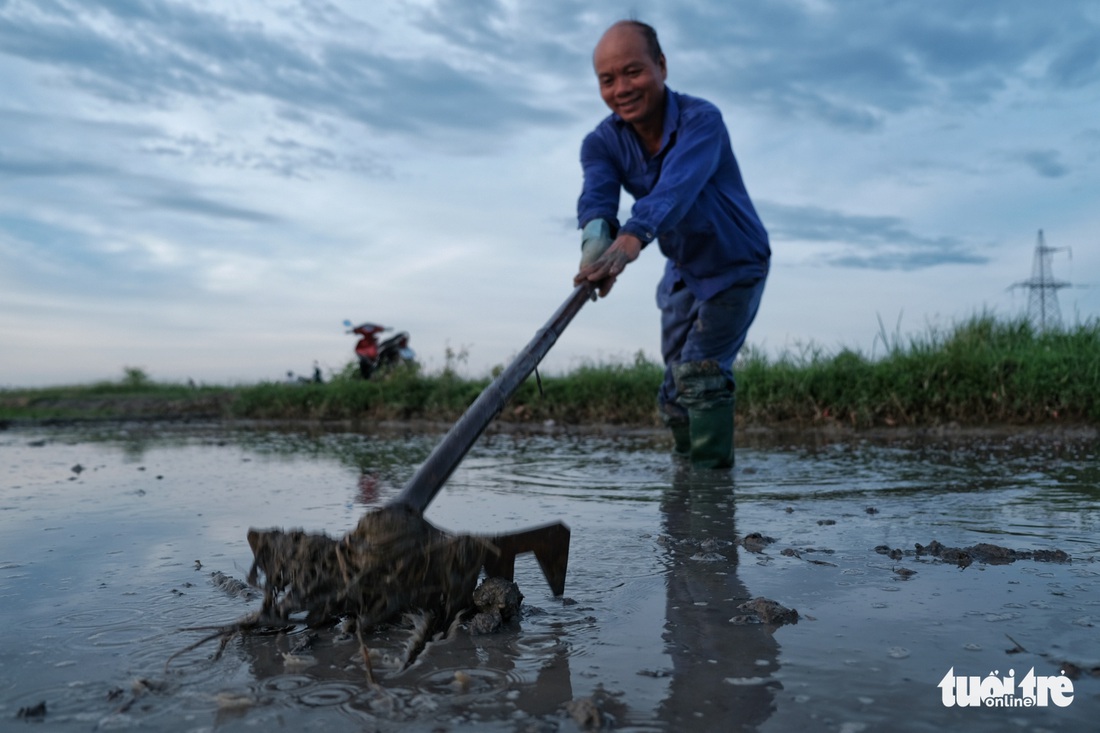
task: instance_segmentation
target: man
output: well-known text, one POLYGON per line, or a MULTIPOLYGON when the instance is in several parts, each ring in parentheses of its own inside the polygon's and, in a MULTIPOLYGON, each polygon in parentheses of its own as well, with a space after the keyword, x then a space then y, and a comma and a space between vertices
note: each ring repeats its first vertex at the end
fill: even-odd
POLYGON ((601 96, 612 112, 584 140, 580 154, 585 179, 578 203, 578 222, 583 231, 581 266, 573 282, 596 282, 600 296, 607 296, 619 274, 655 238, 667 260, 664 275, 657 288, 657 302, 661 311, 662 351, 667 370, 657 398, 663 420, 673 432, 676 451, 701 467, 725 468, 733 465, 734 389, 732 365, 758 309, 771 258, 768 237, 748 196, 719 110, 710 103, 666 88, 667 65, 653 28, 636 21, 620 21, 607 30, 595 48, 593 62, 601 96), (621 188, 635 198, 631 217, 620 226, 617 218, 621 188))

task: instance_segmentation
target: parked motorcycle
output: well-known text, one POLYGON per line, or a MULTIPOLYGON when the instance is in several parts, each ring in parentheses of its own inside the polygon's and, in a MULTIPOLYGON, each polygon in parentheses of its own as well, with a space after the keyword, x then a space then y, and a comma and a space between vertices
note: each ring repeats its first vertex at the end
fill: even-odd
POLYGON ((346 331, 361 336, 354 349, 359 359, 359 373, 365 379, 369 379, 377 372, 406 362, 411 363, 415 358, 415 352, 408 346, 409 335, 406 331, 398 332, 383 341, 378 342, 378 334, 392 330, 391 328, 368 322, 353 327, 349 320, 345 320, 344 325, 350 330, 346 331))

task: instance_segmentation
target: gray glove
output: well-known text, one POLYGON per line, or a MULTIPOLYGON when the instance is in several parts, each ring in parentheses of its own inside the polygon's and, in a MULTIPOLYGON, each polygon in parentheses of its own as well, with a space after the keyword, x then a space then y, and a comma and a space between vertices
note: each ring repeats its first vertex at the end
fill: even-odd
POLYGON ((593 263, 606 252, 613 242, 609 223, 604 218, 597 218, 587 223, 582 232, 582 255, 580 263, 581 269, 593 263))

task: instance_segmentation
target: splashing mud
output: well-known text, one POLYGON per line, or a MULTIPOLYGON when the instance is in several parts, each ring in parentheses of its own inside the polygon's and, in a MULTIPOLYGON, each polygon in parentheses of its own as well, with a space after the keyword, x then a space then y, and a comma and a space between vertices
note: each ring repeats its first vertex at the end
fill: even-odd
POLYGON ((264 589, 261 618, 286 622, 293 614, 307 613, 306 622, 313 625, 341 616, 355 616, 361 627, 370 628, 413 608, 435 613, 447 624, 472 603, 473 592, 490 545, 485 540, 466 535, 448 535, 426 522, 420 514, 402 504, 367 512, 354 529, 339 540, 298 530, 249 530, 248 541, 255 558, 248 580, 264 589))
MULTIPOLYGON (((343 629, 356 633, 369 681, 376 682, 369 650, 362 634, 407 613, 413 630, 398 668, 408 668, 432 637, 449 632, 465 611, 475 605, 479 611, 471 623, 471 634, 490 633, 500 628, 503 620, 518 614, 521 595, 513 582, 493 577, 476 586, 487 554, 498 551, 488 540, 467 535, 451 535, 437 529, 412 508, 399 504, 367 511, 352 530, 339 540, 322 533, 275 529, 248 531, 248 543, 255 557, 247 581, 263 591, 262 607, 232 624, 216 628, 212 634, 174 654, 173 658, 217 637, 222 641, 216 658, 235 634, 275 627, 293 627, 296 618, 305 615, 305 624, 314 627, 342 620, 343 629)), ((246 598, 247 586, 217 571, 211 579, 223 591, 246 598)), ((287 666, 309 664, 293 650, 282 655, 287 666)))

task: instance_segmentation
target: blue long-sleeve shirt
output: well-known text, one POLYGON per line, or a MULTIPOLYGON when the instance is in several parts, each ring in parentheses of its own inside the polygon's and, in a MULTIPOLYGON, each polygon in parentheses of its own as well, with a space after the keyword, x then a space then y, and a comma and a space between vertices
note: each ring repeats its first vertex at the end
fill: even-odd
POLYGON ((768 236, 747 193, 720 111, 710 102, 667 89, 663 136, 657 155, 649 156, 632 128, 616 114, 609 115, 585 138, 580 153, 585 182, 578 203, 578 226, 601 217, 618 226, 620 190, 624 189, 636 199, 631 216, 618 231, 634 235, 645 245, 656 239, 667 260, 664 276, 657 290, 660 303, 680 280, 698 299, 705 300, 734 285, 754 283, 767 275, 770 256, 768 236))

